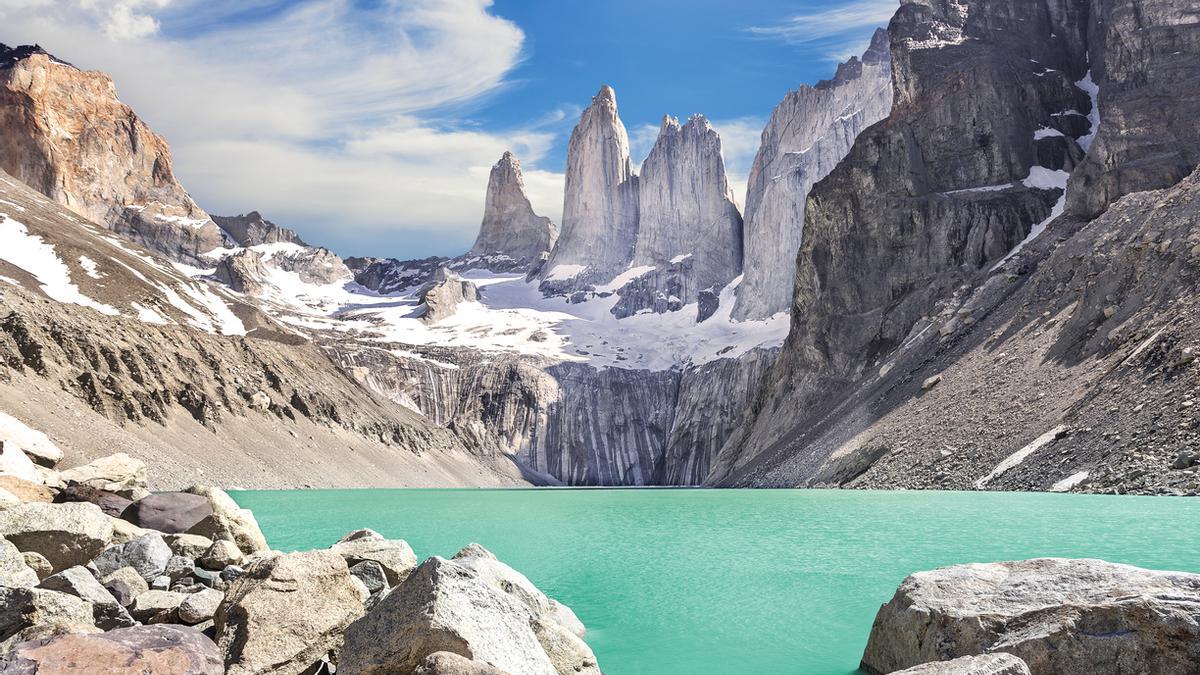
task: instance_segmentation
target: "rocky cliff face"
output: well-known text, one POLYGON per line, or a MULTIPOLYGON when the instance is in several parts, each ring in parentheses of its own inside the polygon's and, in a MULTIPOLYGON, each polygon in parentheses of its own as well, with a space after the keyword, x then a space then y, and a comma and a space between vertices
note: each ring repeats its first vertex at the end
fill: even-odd
MULTIPOLYGON (((698 303, 702 292, 714 297, 742 271, 742 219, 726 176, 719 137, 705 117, 696 115, 681 126, 675 118, 665 117, 656 143, 643 164, 639 182, 639 226, 631 267, 643 271, 638 277, 619 291, 621 298, 612 311, 618 316, 629 316, 648 309, 659 313, 678 310, 687 305, 698 303)), ((709 312, 716 308, 709 303, 709 312)))
POLYGON ((169 149, 164 139, 150 130, 129 107, 118 101, 113 81, 104 73, 79 70, 37 49, 0 47, 0 168, 88 220, 100 223, 174 259, 196 262, 197 255, 225 245, 220 230, 192 200, 174 177, 169 149))
POLYGON ((485 210, 479 234, 468 256, 508 258, 520 265, 527 266, 540 261, 552 250, 558 238, 558 228, 549 218, 538 216, 533 210, 526 191, 519 161, 511 152, 505 152, 490 173, 485 204, 485 210))
POLYGON ((813 87, 805 86, 789 93, 773 112, 751 170, 746 197, 745 252, 745 277, 739 288, 733 317, 740 320, 761 319, 790 308, 795 272, 795 258, 803 237, 806 198, 812 186, 831 172, 849 151, 859 133, 888 114, 892 104, 891 67, 887 33, 882 30, 875 32, 869 49, 861 56, 839 66, 836 76, 813 87))
POLYGON ((638 229, 638 183, 630 159, 627 133, 618 115, 615 93, 607 84, 593 97, 591 105, 584 111, 570 138, 568 150, 562 229, 560 238, 541 275, 546 292, 556 292, 564 288, 609 281, 627 268, 632 257, 638 229))
POLYGON ((897 102, 889 118, 864 131, 845 161, 810 194, 794 304, 792 332, 770 377, 776 383, 753 404, 754 422, 726 444, 710 481, 735 484, 945 487, 1193 491, 1195 475, 1171 472, 1178 446, 1158 442, 1167 427, 1115 411, 1152 409, 1174 416, 1170 378, 1192 379, 1184 346, 1194 339, 1187 317, 1167 327, 1168 306, 1191 294, 1191 274, 1176 248, 1195 190, 1192 178, 1164 194, 1145 192, 1117 201, 1101 219, 1087 222, 1087 206, 1157 186, 1174 174, 1200 140, 1173 112, 1193 105, 1181 89, 1171 94, 1144 74, 1162 67, 1187 81, 1200 69, 1195 42, 1199 23, 1178 20, 1177 3, 1162 1, 1131 7, 1117 1, 1035 3, 907 2, 890 24, 897 102), (1153 152, 1147 138, 1177 133, 1178 152, 1153 152), (1101 151, 1095 133, 1127 152, 1101 151), (1097 180, 1110 188, 1073 193, 1097 180), (1161 115, 1143 109, 1153 95, 1161 115))
POLYGON ((283 243, 292 243, 303 246, 307 245, 296 232, 290 229, 281 227, 266 219, 257 211, 253 211, 248 214, 224 217, 213 215, 212 219, 238 246, 247 247, 264 244, 283 243))

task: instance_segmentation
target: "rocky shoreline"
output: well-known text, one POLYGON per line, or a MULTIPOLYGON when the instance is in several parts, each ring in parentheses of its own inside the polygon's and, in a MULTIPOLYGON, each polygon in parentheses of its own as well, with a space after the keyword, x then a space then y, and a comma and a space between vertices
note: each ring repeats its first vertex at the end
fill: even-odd
POLYGON ((570 609, 543 594, 529 580, 477 544, 469 544, 449 560, 434 556, 420 563, 409 545, 366 529, 352 531, 326 549, 292 553, 271 550, 254 517, 217 487, 193 487, 181 492, 149 493, 145 463, 121 453, 65 470, 56 469, 63 453, 43 436, 29 430, 0 440, 0 673, 124 672, 204 675, 220 673, 394 673, 461 674, 516 673, 600 673, 595 656, 583 640, 585 628, 570 609))
MULTIPOLYGON (((61 450, 40 433, 26 428, 0 435, 0 673, 43 674, 76 672, 209 673, 413 673, 466 675, 600 673, 596 657, 583 639, 586 629, 571 609, 542 594, 528 579, 477 544, 469 544, 450 559, 433 556, 420 563, 408 543, 364 529, 350 532, 326 549, 289 553, 271 550, 251 511, 240 508, 222 489, 196 486, 180 492, 149 493, 146 464, 121 453, 63 470, 61 450)), ((866 673, 1013 675, 1076 673, 1200 673, 1200 575, 1147 570, 1098 560, 1048 559, 961 565, 910 575, 877 615, 861 662, 866 673)))

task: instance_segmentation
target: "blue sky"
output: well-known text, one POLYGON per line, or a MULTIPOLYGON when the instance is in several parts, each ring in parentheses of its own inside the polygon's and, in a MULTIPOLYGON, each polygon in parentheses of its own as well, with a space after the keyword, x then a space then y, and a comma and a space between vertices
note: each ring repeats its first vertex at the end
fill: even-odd
POLYGON ((767 116, 787 90, 830 76, 838 61, 864 49, 874 27, 885 24, 898 0, 692 0, 688 2, 611 0, 0 0, 0 42, 37 43, 79 66, 111 73, 122 98, 172 143, 177 174, 202 207, 219 215, 255 210, 344 255, 379 255, 405 258, 456 254, 469 247, 479 224, 488 169, 506 148, 521 157, 535 210, 559 219, 566 141, 579 113, 602 83, 614 85, 636 163, 642 160, 652 144, 662 115, 706 114, 722 135, 729 172, 741 190, 767 116))

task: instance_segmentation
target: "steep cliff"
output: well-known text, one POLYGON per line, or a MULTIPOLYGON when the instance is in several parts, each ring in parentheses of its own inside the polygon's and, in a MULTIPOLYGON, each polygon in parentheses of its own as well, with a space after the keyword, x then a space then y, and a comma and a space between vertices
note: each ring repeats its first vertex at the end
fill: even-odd
POLYGON ((1193 425, 1184 419, 1173 439, 1168 429, 1187 406, 1177 399, 1193 378, 1189 345, 1197 338, 1185 303, 1194 291, 1186 223, 1194 209, 1195 177, 1165 192, 1147 192, 1193 168, 1200 135, 1176 114, 1194 105, 1185 87, 1168 87, 1154 72, 1186 84, 1200 72, 1199 23, 1172 2, 1063 2, 905 2, 890 25, 896 105, 888 118, 863 132, 844 162, 811 192, 798 268, 792 331, 770 376, 774 384, 752 404, 753 422, 728 442, 709 481, 728 484, 1168 491, 1196 491, 1195 477, 1175 455, 1193 425), (1177 151, 1156 151, 1159 136, 1172 138, 1177 151), (1099 220, 1090 215, 1125 193, 1099 220))
POLYGON ((553 293, 587 284, 608 282, 626 269, 632 257, 638 229, 638 180, 631 163, 627 133, 618 115, 614 89, 605 85, 593 98, 571 135, 568 148, 561 235, 539 277, 546 292, 553 293))
POLYGON ((174 259, 195 262, 200 254, 225 245, 220 230, 194 202, 174 177, 170 152, 165 140, 150 130, 132 110, 118 100, 112 79, 100 72, 79 70, 36 48, 10 48, 0 44, 0 163, 1 169, 88 220, 99 223, 174 259))
POLYGON ((558 227, 547 218, 539 216, 534 212, 526 191, 519 161, 512 153, 506 151, 490 172, 483 218, 478 236, 468 256, 493 257, 505 257, 519 265, 528 266, 538 262, 553 249, 558 238, 558 227))
MULTIPOLYGON (((647 309, 659 313, 674 311, 699 302, 702 292, 713 298, 742 271, 742 219, 726 175, 719 136, 704 116, 696 115, 681 126, 675 118, 665 117, 656 143, 642 165, 639 181, 639 207, 638 230, 631 267, 641 273, 619 290, 620 300, 612 310, 617 317, 628 316, 647 309)), ((703 320, 717 308, 709 302, 697 319, 703 320)))
POLYGON ((789 309, 795 276, 795 258, 803 237, 806 198, 812 186, 831 172, 849 151, 859 133, 888 114, 892 104, 891 67, 887 33, 881 29, 874 34, 871 44, 860 60, 856 57, 840 65, 834 78, 790 92, 772 113, 753 164, 747 187, 745 219, 745 278, 739 287, 734 315, 737 320, 760 319, 789 309))

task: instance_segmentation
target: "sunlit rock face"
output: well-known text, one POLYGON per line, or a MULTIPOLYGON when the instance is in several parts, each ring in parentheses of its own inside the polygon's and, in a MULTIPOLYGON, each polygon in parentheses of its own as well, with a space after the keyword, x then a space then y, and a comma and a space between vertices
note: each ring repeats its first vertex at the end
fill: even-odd
POLYGON ((118 100, 113 81, 103 73, 77 69, 35 47, 10 48, 0 44, 0 157, 0 168, 83 217, 109 227, 145 245, 178 260, 193 261, 200 254, 224 245, 221 231, 185 191, 173 174, 170 150, 165 140, 149 129, 133 110, 118 100))
POLYGON ((888 115, 892 104, 891 69, 887 32, 878 30, 861 59, 855 57, 840 65, 834 78, 790 92, 776 107, 762 135, 761 146, 753 164, 747 188, 745 219, 745 277, 739 288, 733 317, 740 320, 761 319, 789 309, 795 276, 795 260, 803 236, 806 199, 812 186, 829 174, 848 152, 861 131, 888 115))
POLYGON ((516 264, 527 266, 540 260, 552 250, 558 238, 558 228, 549 218, 537 215, 532 208, 526 189, 519 160, 507 150, 491 170, 485 202, 485 210, 479 234, 468 256, 508 258, 516 264))
POLYGON ((632 259, 638 231, 638 182, 630 158, 627 133, 618 115, 615 93, 607 84, 593 97, 591 105, 584 111, 569 140, 561 235, 541 275, 544 289, 551 292, 590 283, 603 283, 612 279, 627 268, 632 259))

